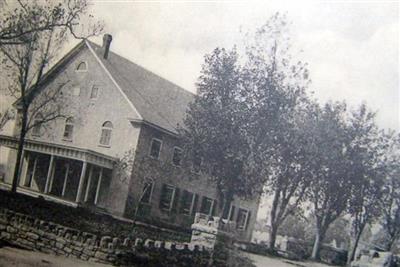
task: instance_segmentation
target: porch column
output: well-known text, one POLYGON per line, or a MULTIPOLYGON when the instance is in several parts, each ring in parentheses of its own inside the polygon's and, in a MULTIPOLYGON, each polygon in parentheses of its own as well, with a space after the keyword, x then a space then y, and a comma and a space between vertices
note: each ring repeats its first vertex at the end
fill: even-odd
POLYGON ((85 161, 84 160, 83 164, 80 178, 78 188, 76 199, 76 202, 80 202, 82 197, 84 184, 86 170, 87 166, 87 162, 85 161))
POLYGON ((92 165, 90 165, 89 174, 88 181, 86 187, 85 195, 84 200, 84 202, 87 202, 90 189, 93 173, 93 170, 94 166, 92 165))
POLYGON ((20 186, 22 181, 22 185, 24 186, 26 185, 27 173, 29 162, 31 154, 25 152, 27 151, 23 150, 22 154, 21 158, 22 157, 20 169, 19 173, 20 177, 18 182, 18 186, 20 186))
POLYGON ((62 191, 62 195, 64 198, 66 189, 67 184, 69 171, 70 165, 71 164, 67 163, 66 170, 64 178, 64 181, 62 191))
POLYGON ((55 168, 57 167, 53 166, 51 170, 50 180, 49 185, 49 189, 48 189, 50 193, 52 190, 52 189, 54 181, 55 168))
POLYGON ((34 162, 33 168, 32 175, 30 178, 29 183, 27 185, 28 187, 32 187, 32 180, 35 178, 37 165, 38 157, 39 156, 36 156, 34 162))
POLYGON ((96 206, 98 202, 98 200, 100 189, 101 184, 102 180, 103 172, 103 168, 101 168, 96 189, 96 193, 94 203, 96 206))
POLYGON ((46 181, 45 186, 44 193, 48 193, 49 191, 50 184, 51 178, 53 172, 52 171, 54 167, 53 168, 54 162, 54 155, 51 155, 50 160, 47 176, 46 177, 46 181))

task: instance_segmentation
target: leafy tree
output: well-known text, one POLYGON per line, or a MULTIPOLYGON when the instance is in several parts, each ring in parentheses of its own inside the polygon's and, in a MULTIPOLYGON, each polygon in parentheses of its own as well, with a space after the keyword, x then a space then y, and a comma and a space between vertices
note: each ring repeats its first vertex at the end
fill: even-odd
POLYGON ((300 203, 306 188, 305 176, 301 174, 302 169, 299 163, 301 152, 294 144, 301 141, 302 136, 298 128, 301 124, 298 114, 303 112, 306 97, 304 90, 309 82, 307 68, 303 63, 290 64, 290 57, 287 53, 288 48, 286 35, 280 34, 285 31, 286 17, 276 14, 249 39, 250 43, 246 45, 246 54, 243 58, 244 66, 240 65, 236 50, 215 49, 212 54, 207 56, 198 84, 198 95, 194 103, 190 106, 183 131, 185 142, 194 157, 202 157, 206 166, 212 166, 211 176, 217 186, 220 197, 221 215, 226 213, 233 195, 244 197, 251 196, 255 189, 259 191, 266 180, 273 177, 270 183, 278 191, 273 212, 276 218, 273 222, 274 238, 278 227, 288 214, 300 203))
POLYGON ((350 241, 350 237, 349 232, 350 223, 349 220, 343 217, 339 217, 334 221, 328 229, 326 233, 324 241, 326 242, 324 243, 330 243, 335 242, 338 247, 339 247, 343 244, 348 245, 350 241))
POLYGON ((375 114, 367 110, 366 104, 363 104, 358 110, 353 112, 350 118, 349 129, 348 134, 351 136, 352 142, 349 148, 350 158, 353 169, 354 186, 352 188, 352 193, 350 198, 348 211, 352 218, 352 245, 349 251, 348 264, 353 260, 361 237, 366 226, 371 223, 379 216, 380 212, 379 201, 381 194, 382 177, 380 173, 380 161, 382 150, 378 137, 378 128, 374 121, 375 114))
POLYGON ((389 237, 387 245, 387 249, 391 250, 394 249, 395 243, 399 239, 400 233, 400 158, 400 134, 396 133, 393 130, 388 132, 383 132, 381 136, 381 141, 383 144, 384 152, 382 162, 383 165, 381 174, 384 177, 382 197, 380 199, 380 206, 383 216, 382 215, 383 226, 389 237))
POLYGON ((299 240, 306 240, 308 220, 302 216, 298 214, 291 215, 293 214, 291 214, 287 216, 287 217, 283 222, 281 226, 279 227, 278 232, 279 235, 286 236, 298 239, 299 240))
POLYGON ((238 55, 236 49, 230 50, 217 48, 210 54, 205 56, 205 61, 197 85, 198 93, 193 103, 190 104, 184 124, 180 129, 185 147, 194 162, 202 162, 202 171, 208 173, 211 181, 216 184, 218 195, 218 203, 220 207, 220 217, 227 211, 234 195, 243 196, 250 196, 254 188, 245 180, 243 167, 249 150, 246 135, 246 108, 242 99, 242 80, 241 67, 238 61, 238 55))
POLYGON ((312 254, 312 259, 319 260, 321 246, 330 225, 339 217, 343 214, 347 207, 348 200, 351 194, 353 173, 350 164, 350 155, 348 151, 350 140, 347 133, 346 116, 346 105, 343 103, 327 103, 322 109, 316 104, 314 111, 311 115, 308 125, 310 132, 311 141, 308 145, 310 158, 310 172, 313 178, 308 195, 308 200, 312 203, 315 220, 315 239, 312 254))
POLYGON ((310 82, 306 63, 298 62, 294 63, 290 51, 289 25, 286 16, 276 13, 264 25, 257 29, 253 36, 249 35, 246 53, 248 60, 244 71, 246 88, 252 88, 246 91, 247 103, 250 103, 250 109, 249 126, 251 134, 251 157, 250 161, 257 165, 253 168, 258 174, 262 174, 267 182, 266 187, 266 193, 273 196, 272 206, 270 214, 271 234, 269 245, 270 249, 274 250, 277 231, 288 215, 293 214, 304 199, 304 195, 309 184, 307 162, 303 145, 308 135, 303 127, 304 119, 309 103, 305 90, 310 82))
MULTIPOLYGON (((53 120, 66 116, 63 112, 66 102, 61 89, 68 83, 68 79, 51 89, 40 92, 36 90, 44 83, 45 73, 52 62, 58 55, 59 51, 70 35, 75 36, 80 25, 80 21, 87 12, 88 6, 87 1, 71 1, 67 0, 60 2, 49 1, 41 2, 18 1, 15 10, 10 6, 2 10, 3 19, 0 29, 0 52, 4 58, 2 66, 3 70, 7 75, 6 80, 8 90, 11 95, 19 99, 16 106, 18 110, 18 121, 20 129, 16 162, 11 190, 15 192, 17 187, 22 155, 26 134, 32 129, 53 120)), ((90 29, 88 35, 97 34, 102 27, 95 27, 90 29)))

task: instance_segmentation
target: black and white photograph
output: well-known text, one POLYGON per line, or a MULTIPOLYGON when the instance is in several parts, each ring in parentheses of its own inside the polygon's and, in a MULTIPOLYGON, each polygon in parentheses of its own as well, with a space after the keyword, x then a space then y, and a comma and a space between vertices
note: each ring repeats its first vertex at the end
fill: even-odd
POLYGON ((0 0, 0 267, 262 267, 400 267, 400 90, 399 1, 377 0, 252 1, 182 0, 0 0))

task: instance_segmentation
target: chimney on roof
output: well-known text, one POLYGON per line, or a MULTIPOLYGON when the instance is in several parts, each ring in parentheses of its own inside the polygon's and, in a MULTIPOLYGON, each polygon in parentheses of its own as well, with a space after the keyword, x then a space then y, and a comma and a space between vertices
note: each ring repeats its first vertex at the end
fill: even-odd
POLYGON ((104 34, 103 39, 103 46, 102 46, 104 50, 104 54, 103 55, 104 59, 107 59, 108 57, 110 47, 112 39, 112 35, 108 34, 104 34))

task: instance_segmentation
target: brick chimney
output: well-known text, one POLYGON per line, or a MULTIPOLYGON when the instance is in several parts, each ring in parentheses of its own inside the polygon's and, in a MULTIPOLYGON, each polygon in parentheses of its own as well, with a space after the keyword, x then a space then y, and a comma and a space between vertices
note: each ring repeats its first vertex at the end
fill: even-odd
POLYGON ((112 39, 112 35, 108 34, 104 34, 103 39, 103 46, 102 46, 104 50, 104 54, 103 55, 104 59, 107 59, 108 57, 110 47, 112 39))

